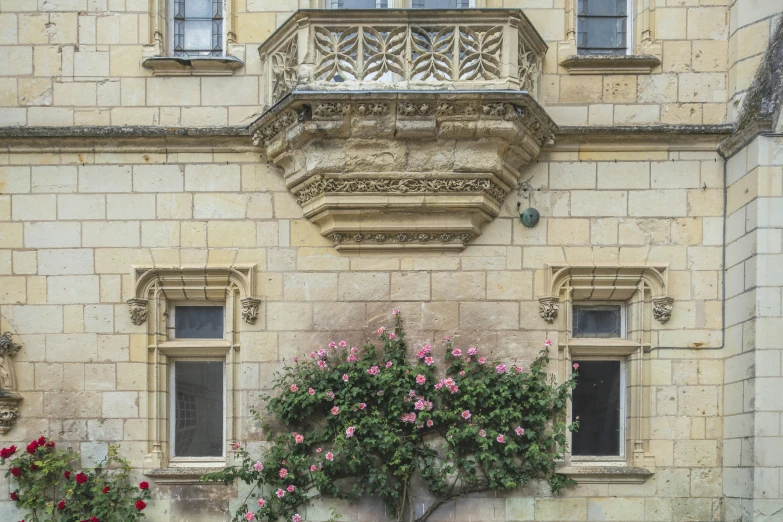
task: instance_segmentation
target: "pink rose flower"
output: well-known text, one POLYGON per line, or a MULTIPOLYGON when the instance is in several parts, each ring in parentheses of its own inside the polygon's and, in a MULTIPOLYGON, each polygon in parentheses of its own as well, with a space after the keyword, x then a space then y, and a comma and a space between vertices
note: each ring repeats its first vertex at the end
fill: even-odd
POLYGON ((426 382, 426 378, 424 375, 420 374, 418 374, 415 379, 417 384, 420 385, 424 385, 426 382))
POLYGON ((290 387, 290 391, 294 393, 296 393, 298 390, 298 386, 296 384, 292 384, 290 387))
POLYGON ((395 316, 397 316, 399 313, 400 312, 399 309, 393 309, 392 311, 392 315, 395 316))
POLYGON ((245 513, 244 517, 247 521, 251 521, 255 519, 255 517, 254 513, 248 511, 248 512, 245 513))
POLYGON ((462 354, 461 350, 457 348, 456 347, 453 351, 452 349, 451 355, 455 357, 460 357, 462 354))
POLYGON ((434 358, 430 356, 427 356, 425 359, 425 364, 429 366, 431 366, 433 363, 434 365, 434 358))
POLYGON ((283 498, 285 495, 285 491, 282 489, 278 488, 275 494, 279 498, 283 498))
POLYGON ((467 352, 469 356, 475 356, 477 353, 477 349, 474 347, 470 347, 467 352))
POLYGON ((297 513, 298 514, 294 514, 291 519, 291 522, 302 522, 302 516, 297 513))
POLYGON ((316 453, 321 453, 323 451, 321 447, 320 447, 316 449, 316 453))
POLYGON ((462 371, 460 371, 459 375, 463 377, 467 374, 466 373, 463 369, 462 371))
POLYGON ((504 444, 506 442, 503 434, 499 434, 496 439, 498 443, 504 444))
POLYGON ((304 436, 300 434, 295 434, 294 437, 296 444, 299 444, 303 442, 304 440, 304 436))
POLYGON ((310 467, 310 471, 312 472, 316 472, 318 468, 314 465, 311 465, 310 467))
POLYGON ((235 444, 232 444, 232 448, 235 450, 239 449, 240 447, 241 446, 237 443, 233 443, 235 444))
POLYGON ((257 501, 258 506, 262 508, 265 507, 266 503, 266 500, 262 498, 259 498, 257 501))
POLYGON ((372 366, 371 368, 367 370, 367 373, 370 375, 378 375, 380 372, 378 366, 372 366))
POLYGON ((341 340, 338 344, 339 347, 344 348, 347 346, 347 342, 345 340, 341 340))
POLYGON ((471 418, 471 412, 468 410, 464 410, 461 414, 462 418, 466 420, 471 418))
POLYGON ((326 392, 326 395, 329 400, 333 400, 335 396, 334 392, 330 390, 326 392))
POLYGON ((544 342, 544 345, 547 347, 551 347, 553 343, 550 339, 546 339, 544 342))
POLYGON ((347 374, 343 374, 342 379, 344 382, 348 382, 349 378, 349 375, 347 374))
POLYGON ((359 404, 359 408, 360 410, 364 410, 367 406, 365 402, 364 404, 363 402, 359 404))
POLYGON ((448 335, 443 338, 447 341, 450 341, 451 340, 451 336, 449 335, 448 335))
POLYGON ((393 339, 392 340, 396 338, 396 334, 393 332, 392 331, 389 335, 389 339, 393 339))
POLYGON ((288 470, 285 468, 281 468, 278 473, 279 477, 282 479, 286 478, 286 477, 288 474, 288 470))
POLYGON ((384 327, 380 327, 377 331, 378 335, 382 335, 385 332, 386 328, 384 327))
POLYGON ((521 436, 524 435, 525 431, 524 429, 518 426, 515 430, 515 432, 517 436, 521 436))
POLYGON ((424 410, 426 406, 423 400, 417 400, 414 406, 415 409, 419 411, 424 410))
POLYGON ((286 488, 289 493, 293 493, 295 490, 295 486, 292 484, 286 488))
POLYGON ((355 431, 355 427, 354 426, 350 426, 345 430, 346 437, 350 438, 353 437, 355 431))
POLYGON ((391 368, 393 364, 392 361, 388 361, 385 366, 387 369, 391 368))
POLYGON ((480 429, 478 433, 479 436, 482 437, 486 437, 486 434, 485 430, 481 429, 480 429))
POLYGON ((336 343, 334 342, 330 342, 328 346, 333 349, 336 347, 336 343))
POLYGON ((429 420, 428 420, 426 424, 428 428, 429 427, 432 427, 434 425, 434 421, 431 419, 429 420))
POLYGON ((495 369, 498 374, 502 374, 506 372, 507 368, 505 364, 498 364, 495 368, 495 369))
POLYGON ((335 416, 339 414, 340 410, 341 409, 337 406, 335 406, 330 409, 331 414, 335 416))
POLYGON ((478 363, 482 365, 485 364, 486 360, 486 358, 482 356, 477 361, 478 363))
POLYGON ((578 370, 579 366, 579 364, 574 362, 573 367, 574 370, 578 370))
POLYGON ((263 471, 264 467, 262 463, 259 461, 257 461, 253 466, 256 472, 260 472, 263 471))
POLYGON ((331 452, 327 452, 325 456, 326 459, 333 462, 334 456, 331 452))
POLYGON ((315 390, 313 388, 309 388, 308 391, 309 395, 311 395, 311 396, 315 394, 315 390))

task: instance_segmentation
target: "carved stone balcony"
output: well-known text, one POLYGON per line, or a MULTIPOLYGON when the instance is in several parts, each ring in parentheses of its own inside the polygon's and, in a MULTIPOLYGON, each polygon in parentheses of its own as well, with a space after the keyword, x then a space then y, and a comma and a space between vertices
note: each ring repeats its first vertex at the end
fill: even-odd
POLYGON ((307 218, 320 226, 321 234, 333 240, 339 250, 379 250, 400 249, 459 250, 480 233, 482 225, 497 216, 505 196, 518 182, 520 167, 537 156, 542 146, 552 142, 556 126, 536 101, 542 61, 547 46, 521 11, 504 9, 470 10, 298 11, 260 47, 266 109, 252 127, 255 143, 263 148, 267 159, 283 169, 287 186, 297 198, 307 218))

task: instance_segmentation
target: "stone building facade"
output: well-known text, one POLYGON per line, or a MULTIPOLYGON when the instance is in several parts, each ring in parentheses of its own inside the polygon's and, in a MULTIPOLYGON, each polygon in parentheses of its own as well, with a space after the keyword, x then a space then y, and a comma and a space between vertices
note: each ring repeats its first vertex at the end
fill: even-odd
MULTIPOLYGON (((175 0, 0 0, 0 332, 11 333, 2 353, 0 440, 18 443, 43 434, 82 451, 85 465, 100 460, 111 444, 119 445, 138 475, 156 484, 147 517, 154 522, 226 520, 238 497, 235 487, 199 486, 173 454, 170 432, 172 362, 195 355, 224 362, 224 456, 198 466, 230 463, 234 441, 260 449, 262 436, 248 413, 284 362, 337 338, 358 344, 400 308, 413 342, 436 341, 449 333, 462 346, 477 346, 497 359, 530 361, 546 337, 554 341, 552 372, 563 378, 574 360, 622 360, 622 453, 607 463, 567 456, 562 468, 580 483, 556 497, 535 486, 511 494, 468 497, 442 507, 430 521, 540 521, 771 522, 783 520, 783 131, 780 117, 783 1, 777 0, 628 0, 619 53, 591 53, 583 29, 588 23, 582 0, 473 0, 467 9, 416 11, 404 0, 378 1, 390 10, 349 11, 319 0, 225 0, 210 21, 213 40, 198 56, 179 51, 175 0), (177 338, 171 311, 184 301, 224 306, 220 340, 192 342, 177 338), (623 333, 613 340, 584 339, 574 334, 574 312, 595 305, 621 310, 623 333), (535 227, 524 226, 519 212, 531 206, 541 214, 535 227)), ((345 521, 383 520, 376 503, 336 504, 345 521)), ((307 509, 306 521, 327 520, 331 501, 307 509)), ((2 501, 0 520, 21 519, 11 502, 2 501)))

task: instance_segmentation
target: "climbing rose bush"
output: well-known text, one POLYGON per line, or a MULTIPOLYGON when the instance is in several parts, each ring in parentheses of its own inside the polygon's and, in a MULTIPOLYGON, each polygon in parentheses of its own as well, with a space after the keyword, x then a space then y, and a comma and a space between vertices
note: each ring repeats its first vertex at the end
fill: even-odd
POLYGON ((9 466, 5 476, 11 478, 11 489, 10 498, 21 510, 26 510, 28 522, 129 522, 137 521, 144 517, 143 511, 150 496, 149 485, 146 481, 134 486, 129 482, 130 464, 121 458, 116 447, 110 446, 107 458, 97 467, 90 469, 78 469, 71 465, 79 457, 75 453, 55 449, 55 442, 42 436, 30 442, 24 449, 13 446, 0 449, 0 464, 9 466))
POLYGON ((311 353, 307 359, 286 367, 274 383, 275 395, 266 397, 266 416, 253 412, 264 426, 271 444, 262 456, 235 445, 239 464, 204 476, 202 480, 229 483, 237 479, 253 486, 232 521, 301 521, 303 509, 312 499, 321 496, 352 500, 365 496, 380 497, 385 502, 387 515, 397 520, 425 521, 441 504, 469 493, 487 490, 503 491, 523 486, 535 479, 546 479, 554 492, 576 483, 555 471, 566 445, 566 432, 578 426, 565 424, 566 408, 576 376, 558 385, 547 373, 549 340, 530 367, 490 361, 476 348, 454 348, 450 338, 445 338, 445 376, 437 374, 436 350, 427 343, 409 355, 399 313, 394 310, 395 329, 378 329, 382 349, 370 344, 351 348, 343 341, 311 353), (434 500, 415 518, 413 482, 425 486, 434 500), (272 428, 264 419, 276 419, 278 428, 272 428))

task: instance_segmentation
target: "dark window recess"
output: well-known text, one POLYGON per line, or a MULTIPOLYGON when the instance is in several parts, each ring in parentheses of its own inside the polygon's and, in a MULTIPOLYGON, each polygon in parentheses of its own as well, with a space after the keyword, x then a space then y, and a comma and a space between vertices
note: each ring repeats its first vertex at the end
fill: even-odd
POLYGON ((412 8, 437 9, 445 9, 466 8, 470 7, 470 0, 412 0, 412 8))
POLYGON ((224 336, 224 331, 223 324, 224 320, 223 307, 219 306, 175 306, 175 338, 180 339, 222 339, 224 336))
POLYGON ((576 389, 574 389, 572 401, 572 413, 573 419, 579 418, 580 427, 572 436, 572 456, 620 456, 620 443, 623 438, 621 432, 621 402, 620 377, 621 365, 620 361, 574 361, 579 364, 576 389))
POLYGON ((621 306, 573 306, 572 329, 572 336, 575 338, 617 338, 621 337, 621 306))
POLYGON ((628 0, 578 0, 578 34, 577 49, 579 55, 625 55, 627 47, 628 0))
POLYGON ((382 0, 378 1, 374 0, 331 0, 331 4, 332 8, 347 9, 364 9, 387 8, 388 4, 388 0, 382 0))
POLYGON ((221 457, 223 453, 223 428, 224 424, 223 401, 224 376, 223 363, 216 361, 202 362, 176 361, 175 366, 175 386, 174 391, 176 395, 174 441, 176 457, 221 457))
POLYGON ((223 55, 223 0, 174 0, 174 57, 218 57, 223 55))

